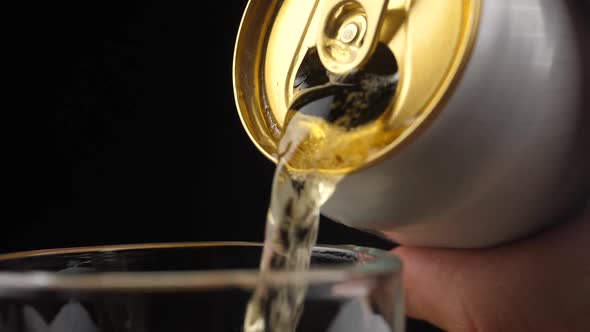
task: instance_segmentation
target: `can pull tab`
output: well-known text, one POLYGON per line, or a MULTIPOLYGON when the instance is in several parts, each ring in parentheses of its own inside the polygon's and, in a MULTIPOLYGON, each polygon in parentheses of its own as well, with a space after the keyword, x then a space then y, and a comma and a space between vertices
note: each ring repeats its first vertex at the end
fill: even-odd
MULTIPOLYGON (((405 13, 409 8, 411 0, 322 0, 321 21, 317 41, 317 48, 320 59, 325 68, 335 74, 344 74, 363 65, 372 54, 380 37, 383 24, 393 11, 405 13)), ((400 27, 401 23, 393 26, 400 27)), ((405 17, 404 14, 397 17, 405 17)))

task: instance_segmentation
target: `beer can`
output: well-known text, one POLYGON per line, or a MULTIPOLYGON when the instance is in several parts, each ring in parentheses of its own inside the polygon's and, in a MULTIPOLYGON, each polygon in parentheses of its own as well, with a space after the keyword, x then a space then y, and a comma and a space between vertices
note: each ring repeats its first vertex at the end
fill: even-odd
MULTIPOLYGON (((347 174, 321 212, 332 219, 356 228, 384 232, 399 243, 410 245, 464 248, 492 246, 525 236, 559 220, 576 206, 587 204, 589 192, 589 110, 585 95, 589 94, 587 41, 589 34, 584 24, 590 20, 573 1, 537 0, 250 0, 245 10, 236 41, 233 67, 234 89, 238 113, 251 140, 265 156, 276 163, 278 145, 288 109, 301 82, 301 68, 312 55, 327 75, 351 72, 369 64, 377 51, 389 54, 379 65, 395 70, 398 80, 395 91, 380 117, 386 131, 399 131, 377 147, 371 157, 351 168, 324 170, 347 174)), ((310 87, 323 81, 312 77, 304 77, 310 87)))

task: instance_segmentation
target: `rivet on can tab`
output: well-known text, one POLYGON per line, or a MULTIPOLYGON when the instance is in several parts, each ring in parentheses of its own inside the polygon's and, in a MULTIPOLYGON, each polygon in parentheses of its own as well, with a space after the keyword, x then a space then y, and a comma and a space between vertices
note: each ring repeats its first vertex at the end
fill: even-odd
POLYGON ((388 0, 363 0, 357 1, 325 0, 321 3, 322 8, 319 12, 322 16, 317 41, 318 54, 325 68, 335 74, 345 74, 363 65, 369 58, 376 46, 387 7, 388 0))

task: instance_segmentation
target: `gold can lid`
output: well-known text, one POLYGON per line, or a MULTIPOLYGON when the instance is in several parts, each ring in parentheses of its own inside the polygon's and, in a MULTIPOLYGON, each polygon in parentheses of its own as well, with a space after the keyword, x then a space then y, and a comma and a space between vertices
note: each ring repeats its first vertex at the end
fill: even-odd
POLYGON ((334 74, 343 74, 361 67, 367 63, 377 47, 385 47, 393 54, 398 77, 395 93, 381 119, 387 129, 398 133, 389 136, 373 159, 365 161, 369 164, 387 155, 404 143, 440 109, 466 63, 477 32, 482 0, 254 0, 250 0, 245 10, 236 41, 233 68, 234 91, 238 111, 247 133, 262 153, 276 162, 278 144, 289 106, 293 100, 298 71, 310 49, 314 49, 326 70, 334 74))

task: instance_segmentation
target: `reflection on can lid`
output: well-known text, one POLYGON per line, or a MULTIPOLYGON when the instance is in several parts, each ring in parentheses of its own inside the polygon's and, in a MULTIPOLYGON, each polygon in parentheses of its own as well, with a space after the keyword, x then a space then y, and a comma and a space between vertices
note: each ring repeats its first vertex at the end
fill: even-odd
POLYGON ((397 89, 387 110, 381 117, 390 130, 404 131, 401 135, 392 136, 391 141, 370 163, 388 154, 403 143, 440 108, 469 58, 470 50, 475 40, 479 21, 481 0, 294 0, 272 1, 250 0, 244 14, 237 39, 234 57, 234 89, 238 110, 244 126, 256 146, 269 158, 276 161, 277 144, 288 109, 294 97, 297 72, 309 50, 316 47, 322 63, 327 72, 342 74, 358 68, 366 63, 378 44, 383 44, 392 52, 397 62, 399 81, 397 89))

